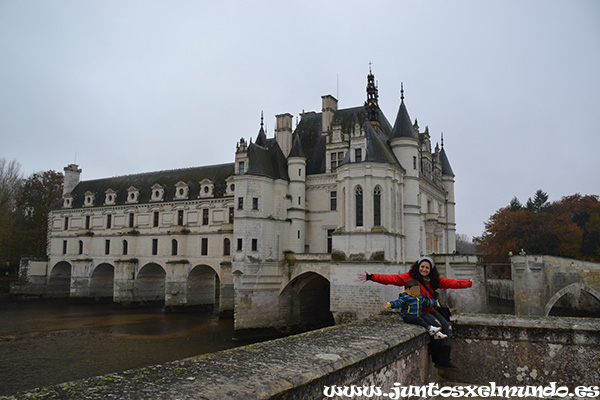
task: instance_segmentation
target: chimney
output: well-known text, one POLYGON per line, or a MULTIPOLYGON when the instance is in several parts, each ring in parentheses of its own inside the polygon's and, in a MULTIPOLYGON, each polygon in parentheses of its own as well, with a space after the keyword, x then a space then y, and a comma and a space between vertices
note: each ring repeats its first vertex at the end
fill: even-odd
POLYGON ((284 114, 276 115, 276 140, 281 149, 283 153, 287 158, 292 148, 292 124, 293 116, 288 113, 284 114))
POLYGON ((64 168, 64 177, 63 192, 63 196, 68 193, 71 193, 75 187, 76 187, 80 180, 80 175, 83 170, 79 169, 77 164, 71 164, 64 168))
POLYGON ((338 104, 338 100, 331 95, 323 95, 322 98, 322 133, 327 133, 331 127, 333 120, 334 115, 337 110, 338 104))

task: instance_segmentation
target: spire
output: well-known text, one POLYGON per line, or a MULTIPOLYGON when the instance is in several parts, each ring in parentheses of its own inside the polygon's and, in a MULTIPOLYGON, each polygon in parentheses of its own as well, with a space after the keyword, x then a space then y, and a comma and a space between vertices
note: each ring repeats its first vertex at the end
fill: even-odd
POLYGON ((367 100, 365 103, 365 107, 368 119, 371 123, 376 131, 379 126, 379 117, 378 94, 378 90, 373 73, 372 74, 371 63, 369 63, 369 73, 367 77, 367 100))
MULTIPOLYGON (((412 122, 409 115, 404 102, 404 95, 403 82, 401 88, 401 102, 396 118, 392 131, 392 138, 405 137, 418 138, 418 135, 412 122)), ((415 119, 415 123, 417 122, 415 119)))
POLYGON ((299 136, 297 132, 295 132, 294 131, 292 140, 293 144, 292 143, 292 148, 289 155, 288 154, 288 158, 295 157, 300 157, 305 158, 305 157, 299 136))
POLYGON ((267 142, 267 139, 264 128, 264 122, 263 111, 261 111, 261 121, 260 128, 255 144, 256 144, 260 146, 265 147, 267 142))
POLYGON ((441 145, 440 158, 442 169, 442 174, 445 175, 454 175, 454 174, 444 148, 443 134, 442 132, 441 141, 441 145))

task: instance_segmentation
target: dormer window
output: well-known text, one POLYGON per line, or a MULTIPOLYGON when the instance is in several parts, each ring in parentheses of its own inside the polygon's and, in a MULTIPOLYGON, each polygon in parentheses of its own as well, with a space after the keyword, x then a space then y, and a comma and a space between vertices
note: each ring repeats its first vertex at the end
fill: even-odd
POLYGON ((115 190, 109 189, 105 191, 105 200, 104 204, 107 205, 114 205, 116 202, 116 192, 114 191, 115 190))
POLYGON ((231 176, 226 179, 226 196, 233 196, 235 192, 234 176, 231 176))
POLYGON ((151 201, 163 201, 164 199, 164 194, 165 192, 164 187, 158 184, 154 184, 156 185, 153 185, 151 189, 152 189, 151 201))
POLYGON ((203 198, 212 197, 213 195, 214 186, 213 182, 209 179, 205 179, 200 182, 200 197, 203 198))
POLYGON ((139 190, 136 188, 132 186, 128 188, 127 203, 136 203, 138 202, 139 194, 139 190))
POLYGON ((189 195, 189 187, 187 183, 179 181, 175 186, 175 199, 177 200, 188 199, 189 195))
POLYGON ((94 205, 94 202, 95 196, 92 192, 88 191, 85 194, 84 205, 85 207, 89 207, 94 205))
POLYGON ((63 203, 63 208, 72 208, 73 204, 73 198, 71 194, 67 194, 64 196, 63 203))

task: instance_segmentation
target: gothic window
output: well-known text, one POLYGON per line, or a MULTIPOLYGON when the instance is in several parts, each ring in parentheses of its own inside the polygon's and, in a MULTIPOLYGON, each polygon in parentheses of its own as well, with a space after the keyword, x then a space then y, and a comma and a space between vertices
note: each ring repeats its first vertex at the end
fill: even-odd
POLYGON ((374 191, 374 195, 373 199, 374 205, 373 204, 374 210, 374 226, 381 226, 381 189, 378 185, 374 191))
POLYGON ((231 245, 230 240, 229 238, 225 238, 223 244, 223 255, 226 256, 230 256, 231 250, 231 245))
POLYGON ((127 255, 128 253, 128 244, 127 240, 123 240, 122 245, 122 253, 123 255, 127 255))
POLYGON ((362 188, 361 186, 357 186, 355 190, 356 215, 356 226, 358 227, 362 227, 363 225, 363 193, 362 188))
POLYGON ((83 254, 83 242, 80 240, 78 243, 78 254, 83 254))
POLYGON ((174 256, 178 254, 178 243, 176 239, 173 239, 172 241, 172 245, 171 254, 174 256))

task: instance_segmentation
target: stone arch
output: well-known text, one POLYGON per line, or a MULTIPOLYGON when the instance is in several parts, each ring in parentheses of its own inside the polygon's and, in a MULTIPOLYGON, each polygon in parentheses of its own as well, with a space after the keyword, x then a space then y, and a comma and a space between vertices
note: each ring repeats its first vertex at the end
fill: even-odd
POLYGON ((546 305, 545 310, 545 316, 549 316, 549 314, 556 302, 562 297, 568 293, 577 293, 581 291, 585 291, 595 298, 600 302, 600 292, 592 287, 587 286, 582 283, 577 282, 562 288, 552 296, 546 305))
POLYGON ((145 302, 164 302, 165 296, 166 270, 161 265, 154 263, 150 263, 143 266, 136 275, 134 286, 135 298, 136 301, 145 302))
POLYGON ((304 331, 329 326, 334 324, 334 320, 330 308, 330 281, 318 273, 312 272, 306 272, 296 277, 289 282, 279 295, 279 310, 281 318, 292 331, 304 331))
POLYGON ((186 285, 187 291, 187 305, 196 306, 202 306, 218 308, 219 307, 220 291, 221 281, 216 271, 208 265, 196 265, 190 272, 188 276, 186 285))
POLYGON ((48 278, 48 295, 51 297, 70 297, 70 292, 72 268, 71 264, 65 261, 61 261, 55 265, 52 269, 48 278))
POLYGON ((106 263, 102 263, 95 267, 90 278, 89 288, 91 297, 100 298, 112 298, 113 296, 115 269, 113 265, 106 263))

